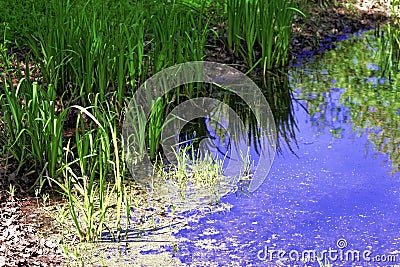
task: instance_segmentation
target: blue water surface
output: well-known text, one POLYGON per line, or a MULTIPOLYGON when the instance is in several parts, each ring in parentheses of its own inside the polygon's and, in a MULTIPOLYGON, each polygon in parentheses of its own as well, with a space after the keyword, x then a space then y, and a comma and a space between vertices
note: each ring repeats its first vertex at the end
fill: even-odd
POLYGON ((232 205, 230 211, 204 217, 197 223, 191 223, 189 227, 178 232, 177 237, 187 240, 179 244, 179 252, 174 254, 184 263, 194 266, 320 266, 316 263, 301 257, 305 250, 313 250, 317 253, 331 250, 331 255, 323 254, 334 266, 393 266, 400 263, 400 219, 399 215, 400 195, 400 174, 390 175, 391 166, 386 156, 376 152, 366 135, 357 136, 352 130, 352 126, 348 119, 348 110, 338 104, 338 97, 332 94, 330 99, 332 107, 339 111, 339 121, 326 119, 324 127, 319 127, 317 115, 310 117, 298 103, 294 104, 295 114, 299 129, 297 136, 299 147, 295 150, 296 154, 286 151, 277 155, 269 175, 263 185, 255 192, 248 196, 231 194, 221 200, 232 205), (341 129, 340 137, 333 137, 331 131, 336 127, 341 129), (281 250, 281 256, 276 252, 281 250), (377 262, 382 259, 387 262, 377 262))

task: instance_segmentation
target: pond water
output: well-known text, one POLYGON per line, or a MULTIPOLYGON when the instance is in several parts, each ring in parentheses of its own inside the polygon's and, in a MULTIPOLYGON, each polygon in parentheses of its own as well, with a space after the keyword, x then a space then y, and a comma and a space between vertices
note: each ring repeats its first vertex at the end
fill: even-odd
MULTIPOLYGON (((247 197, 230 195, 222 199, 232 205, 230 212, 215 214, 203 218, 177 234, 179 238, 185 237, 188 242, 180 243, 178 257, 185 263, 199 262, 197 266, 209 266, 212 262, 224 267, 228 263, 240 266, 268 266, 267 262, 276 263, 279 258, 275 253, 271 259, 266 249, 273 250, 296 251, 300 253, 305 250, 313 250, 320 251, 338 248, 337 242, 348 242, 344 252, 348 250, 370 250, 374 255, 399 253, 400 237, 400 175, 390 176, 391 167, 385 156, 378 155, 371 146, 365 147, 369 142, 365 136, 359 137, 352 133, 352 124, 342 123, 342 138, 332 137, 328 127, 324 132, 313 127, 313 119, 306 114, 301 107, 297 106, 296 116, 299 126, 298 141, 299 147, 297 157, 289 153, 277 157, 266 182, 254 193, 247 197)), ((361 266, 377 265, 364 261, 361 266)), ((346 118, 346 108, 341 115, 346 118)), ((348 261, 345 266, 351 266, 352 261, 348 261)), ((337 261, 333 266, 340 266, 337 261)), ((400 254, 396 260, 400 261, 400 254)))
POLYGON ((288 85, 293 89, 291 111, 283 116, 298 128, 288 136, 290 147, 281 139, 281 151, 277 154, 268 177, 257 191, 247 194, 229 194, 220 199, 228 208, 200 216, 174 231, 168 242, 155 248, 140 246, 140 255, 162 259, 156 263, 140 258, 131 258, 130 263, 139 266, 319 266, 315 258, 319 253, 334 266, 393 266, 400 264, 400 175, 398 168, 400 149, 400 92, 395 73, 388 77, 382 77, 383 54, 377 52, 380 40, 368 33, 368 37, 357 35, 349 40, 339 43, 337 48, 307 61, 297 62, 289 71, 288 85))
MULTIPOLYGON (((293 107, 298 129, 296 136, 298 147, 294 149, 296 154, 285 151, 277 156, 265 183, 255 192, 248 196, 231 194, 221 200, 232 205, 230 211, 204 217, 178 233, 176 237, 188 240, 180 243, 176 255, 182 262, 197 266, 282 266, 307 265, 300 260, 311 249, 317 253, 332 250, 328 259, 335 266, 389 266, 400 263, 400 175, 392 172, 398 162, 399 140, 393 140, 399 137, 400 101, 400 91, 397 83, 378 76, 381 60, 372 44, 379 45, 371 33, 367 38, 355 38, 340 44, 338 48, 308 62, 299 63, 290 72, 291 86, 295 89, 293 107), (278 250, 287 251, 287 255, 277 254, 278 250)), ((317 266, 316 262, 308 264, 317 266)))

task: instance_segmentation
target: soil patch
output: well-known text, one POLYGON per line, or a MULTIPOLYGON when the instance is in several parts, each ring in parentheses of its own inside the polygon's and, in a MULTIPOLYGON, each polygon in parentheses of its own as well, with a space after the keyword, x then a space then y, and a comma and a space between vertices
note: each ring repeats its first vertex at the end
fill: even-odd
POLYGON ((47 237, 54 233, 53 219, 47 216, 41 207, 41 202, 33 197, 29 196, 23 197, 21 193, 17 193, 18 197, 12 197, 6 190, 0 190, 0 267, 7 266, 61 266, 65 260, 56 240, 52 240, 47 237))

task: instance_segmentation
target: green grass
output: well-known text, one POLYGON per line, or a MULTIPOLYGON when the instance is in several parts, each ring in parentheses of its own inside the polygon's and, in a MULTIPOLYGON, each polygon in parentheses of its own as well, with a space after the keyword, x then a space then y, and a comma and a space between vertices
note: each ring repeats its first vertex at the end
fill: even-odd
MULTIPOLYGON (((32 36, 28 36, 29 46, 37 61, 41 62, 41 70, 47 83, 60 84, 58 93, 67 90, 71 97, 79 97, 86 95, 99 93, 100 99, 104 100, 109 93, 117 91, 118 104, 122 104, 128 85, 133 88, 151 74, 178 63, 203 59, 207 36, 210 31, 202 9, 195 9, 186 4, 167 1, 129 4, 125 2, 108 6, 107 1, 89 1, 84 4, 78 1, 50 1, 46 8, 47 17, 39 18, 36 22, 42 30, 32 36)), ((82 102, 88 101, 85 97, 81 97, 82 102)))
MULTIPOLYGON (((247 70, 260 66, 264 71, 263 86, 270 105, 275 109, 274 118, 281 136, 288 142, 293 139, 296 127, 291 110, 291 98, 287 81, 268 72, 288 66, 288 50, 292 35, 291 23, 294 14, 304 15, 298 8, 297 1, 269 0, 234 0, 204 1, 199 0, 145 1, 77 0, 49 0, 0 2, 0 9, 4 11, 0 20, 2 41, 0 45, 0 68, 11 77, 14 73, 19 81, 15 88, 10 79, 0 87, 0 121, 2 154, 9 162, 16 162, 15 172, 18 176, 31 175, 35 177, 33 186, 38 192, 47 190, 47 186, 54 184, 66 200, 67 206, 58 208, 58 221, 80 241, 95 242, 106 229, 118 241, 125 226, 130 224, 131 207, 144 205, 141 196, 130 195, 126 186, 127 176, 125 161, 148 153, 153 161, 159 162, 161 135, 167 114, 179 104, 190 98, 209 95, 207 87, 199 83, 181 86, 153 102, 150 116, 146 118, 139 102, 132 111, 125 109, 135 91, 148 78, 166 68, 183 62, 205 60, 209 44, 217 41, 226 45, 223 50, 231 50, 236 59, 244 59, 247 70), (12 66, 15 57, 8 55, 10 47, 23 49, 28 45, 27 67, 33 62, 40 66, 42 81, 29 81, 30 68, 23 74, 12 66), (138 124, 129 140, 123 140, 121 130, 126 112, 135 113, 138 124), (73 122, 74 137, 65 137, 66 124, 73 122), (126 143, 134 143, 136 151, 127 151, 123 148, 126 143), (78 114, 70 119, 67 114, 78 114), (65 107, 59 103, 67 103, 65 107)), ((164 184, 169 183, 181 199, 174 198, 171 204, 175 213, 178 205, 193 198, 193 190, 211 195, 209 206, 218 203, 224 180, 222 173, 222 161, 196 155, 193 149, 183 148, 175 152, 177 161, 175 166, 154 165, 159 168, 153 170, 164 184)), ((388 40, 381 40, 381 61, 391 63, 383 71, 398 76, 400 38, 398 19, 398 1, 393 1, 394 21, 387 31, 388 40)), ((258 131, 254 116, 235 97, 223 96, 250 128, 246 128, 250 142, 256 142, 258 131)), ((250 170, 250 158, 242 154, 243 168, 239 176, 248 179, 250 170)), ((14 187, 9 188, 10 197, 14 195, 14 187)))
MULTIPOLYGON (((104 229, 109 210, 112 205, 117 229, 120 229, 123 215, 129 216, 131 201, 124 187, 126 157, 148 154, 153 161, 159 159, 161 135, 166 116, 172 109, 187 99, 200 96, 207 96, 208 92, 203 84, 188 84, 177 88, 155 101, 149 118, 141 117, 140 102, 136 107, 139 124, 130 140, 123 140, 121 130, 126 112, 127 103, 140 85, 149 77, 170 66, 191 61, 200 61, 206 58, 208 45, 218 39, 232 50, 236 56, 244 58, 249 69, 259 64, 266 70, 288 65, 287 49, 291 38, 291 24, 292 14, 299 11, 291 1, 240 0, 212 1, 165 0, 159 1, 137 1, 85 0, 47 1, 39 0, 24 6, 19 0, 0 4, 4 14, 1 20, 0 68, 9 76, 16 75, 19 81, 15 88, 10 79, 0 89, 0 120, 2 153, 17 164, 15 173, 20 176, 31 175, 36 177, 33 187, 38 192, 55 184, 68 201, 68 207, 60 213, 72 221, 76 236, 85 241, 96 240, 104 229), (35 82, 29 80, 31 70, 27 68, 24 74, 11 66, 15 59, 9 55, 10 47, 27 51, 25 65, 38 64, 40 71, 41 79, 35 82), (132 155, 123 149, 125 142, 137 144, 137 155, 132 155), (74 137, 65 136, 66 124, 73 124, 74 137)), ((211 161, 214 165, 205 165, 209 160, 194 162, 181 153, 181 165, 170 172, 177 177, 178 185, 186 187, 193 176, 198 186, 213 186, 220 174, 219 163, 211 161)))
POLYGON ((379 48, 381 63, 380 61, 380 66, 382 66, 381 74, 383 78, 387 76, 392 77, 399 72, 400 62, 400 13, 399 11, 400 1, 394 0, 391 4, 391 17, 390 15, 391 22, 382 29, 379 27, 377 27, 375 35, 379 43, 379 48))
MULTIPOLYGON (((2 113, 4 129, 4 135, 7 141, 5 147, 18 163, 17 173, 20 168, 24 167, 24 172, 19 174, 20 175, 28 173, 32 171, 39 174, 35 184, 39 182, 42 187, 45 177, 51 186, 49 178, 58 177, 62 150, 62 130, 64 121, 68 108, 60 112, 56 112, 56 95, 54 86, 50 84, 46 90, 35 82, 33 83, 24 78, 21 78, 16 88, 10 83, 4 83, 4 92, 0 97, 0 104, 2 113)), ((27 69, 26 73, 29 78, 29 69, 27 69)))
POLYGON ((65 154, 61 169, 63 173, 63 182, 57 183, 68 200, 70 213, 78 235, 81 240, 90 241, 96 240, 98 236, 102 233, 106 217, 108 210, 112 204, 116 206, 116 215, 117 227, 119 227, 122 214, 122 203, 126 198, 125 190, 123 185, 125 173, 124 160, 124 151, 121 149, 122 145, 122 140, 117 130, 117 117, 111 105, 105 104, 106 109, 102 110, 98 95, 93 107, 87 108, 76 106, 71 107, 80 111, 77 122, 74 148, 71 144, 70 140, 65 148, 65 154), (89 123, 89 129, 83 121, 83 113, 94 123, 89 123))
POLYGON ((233 50, 236 56, 240 55, 245 58, 249 67, 253 67, 254 64, 261 63, 264 71, 278 68, 287 65, 288 61, 288 49, 291 39, 293 14, 298 13, 304 15, 300 10, 296 8, 295 2, 287 1, 247 0, 227 0, 227 44, 229 48, 233 50), (257 58, 256 51, 257 46, 261 51, 261 57, 257 58))

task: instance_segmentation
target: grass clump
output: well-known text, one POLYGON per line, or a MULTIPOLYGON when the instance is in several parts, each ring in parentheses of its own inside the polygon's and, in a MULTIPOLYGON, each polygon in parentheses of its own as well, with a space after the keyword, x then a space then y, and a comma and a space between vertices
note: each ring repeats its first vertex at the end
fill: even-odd
MULTIPOLYGON (((0 91, 0 121, 2 153, 16 163, 15 174, 21 176, 35 176, 33 187, 39 192, 55 184, 68 203, 65 209, 59 209, 61 221, 71 221, 77 238, 82 241, 96 241, 103 233, 108 220, 113 216, 118 233, 122 230, 121 222, 124 217, 129 221, 132 200, 125 187, 126 178, 124 142, 121 132, 121 123, 126 115, 125 107, 136 90, 147 78, 170 66, 179 63, 206 60, 208 44, 217 42, 226 43, 235 56, 245 58, 248 69, 261 64, 264 71, 288 64, 287 50, 291 37, 291 21, 293 13, 300 12, 291 1, 238 0, 214 1, 118 1, 102 0, 72 1, 38 0, 28 8, 17 1, 0 5, 5 10, 3 19, 0 68, 6 73, 0 91), (14 70, 16 59, 8 54, 11 46, 25 52, 25 70, 14 70), (32 65, 39 66, 40 72, 35 82, 31 79, 32 65), (16 85, 11 77, 16 77, 16 85)), ((230 184, 222 174, 223 161, 213 160, 209 154, 202 158, 183 150, 177 152, 178 163, 173 167, 161 167, 159 175, 164 186, 169 182, 171 190, 167 195, 179 203, 186 203, 188 198, 201 197, 192 193, 198 191, 211 203, 218 203, 222 193, 230 190, 230 184)), ((205 86, 190 84, 175 89, 163 97, 156 100, 150 117, 143 119, 134 137, 142 150, 148 152, 152 161, 159 160, 161 136, 166 116, 173 108, 188 99, 209 94, 205 86)))
POLYGON ((15 89, 12 84, 4 83, 4 93, 0 95, 0 104, 2 113, 5 139, 5 148, 13 157, 18 162, 17 175, 21 167, 25 167, 24 174, 32 172, 40 174, 35 183, 39 183, 42 188, 45 178, 51 184, 49 179, 58 176, 62 151, 62 132, 64 120, 68 109, 66 109, 61 112, 56 113, 56 97, 54 85, 49 85, 46 90, 36 83, 32 83, 25 79, 21 79, 15 89))
POLYGON ((300 10, 296 8, 296 3, 291 1, 245 0, 247 1, 237 0, 227 0, 227 45, 234 51, 237 56, 241 54, 246 59, 248 66, 252 67, 260 63, 264 70, 264 74, 268 70, 288 65, 288 50, 291 39, 293 13, 299 13, 304 15, 300 10), (261 55, 256 54, 261 50, 261 55))

